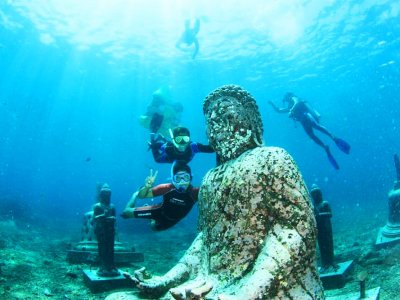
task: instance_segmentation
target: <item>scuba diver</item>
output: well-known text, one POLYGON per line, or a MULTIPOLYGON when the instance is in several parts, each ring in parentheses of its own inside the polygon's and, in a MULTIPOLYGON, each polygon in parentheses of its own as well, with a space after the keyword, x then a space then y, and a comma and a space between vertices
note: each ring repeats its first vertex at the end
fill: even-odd
POLYGON ((337 170, 339 169, 339 166, 335 159, 331 153, 328 145, 324 144, 315 134, 313 128, 323 133, 331 138, 335 143, 340 150, 349 155, 351 148, 349 144, 345 141, 332 135, 325 127, 319 124, 320 114, 315 110, 305 101, 298 98, 295 94, 288 92, 284 97, 282 101, 285 105, 286 102, 287 107, 279 108, 271 101, 268 102, 274 109, 277 113, 288 113, 289 117, 296 121, 300 122, 308 136, 317 144, 323 148, 326 152, 329 160, 333 167, 337 170))
POLYGON ((160 134, 151 134, 151 138, 149 144, 151 150, 155 161, 159 163, 171 163, 175 161, 181 161, 187 164, 191 161, 195 154, 200 152, 203 153, 213 153, 215 152, 212 147, 208 145, 204 145, 190 140, 190 132, 187 128, 183 127, 176 127, 172 130, 170 130, 171 141, 167 141, 165 137, 160 134))
POLYGON ((154 175, 151 169, 150 174, 145 181, 145 185, 133 194, 121 216, 124 218, 143 218, 152 220, 151 226, 153 230, 158 231, 167 229, 175 225, 187 215, 195 203, 198 199, 199 188, 191 186, 192 175, 190 167, 182 162, 175 162, 171 167, 172 182, 158 185, 153 187, 154 182, 158 174, 157 170, 154 175), (138 199, 158 197, 156 196, 162 196, 163 199, 161 203, 154 205, 150 205, 139 207, 135 207, 137 197, 138 199))
POLYGON ((199 50, 199 43, 197 37, 200 27, 200 20, 196 18, 193 29, 190 26, 190 20, 186 20, 185 23, 185 29, 180 38, 176 43, 176 47, 181 50, 185 50, 187 49, 182 47, 182 44, 184 44, 188 47, 190 47, 193 43, 194 45, 194 51, 192 55, 192 59, 196 59, 195 58, 199 50))
POLYGON ((164 86, 160 87, 160 88, 153 92, 151 101, 147 107, 147 112, 139 117, 139 123, 144 127, 149 129, 151 133, 160 133, 166 136, 169 132, 169 128, 172 128, 178 126, 181 120, 181 116, 183 111, 183 105, 179 102, 175 102, 171 101, 170 96, 169 88, 164 86))

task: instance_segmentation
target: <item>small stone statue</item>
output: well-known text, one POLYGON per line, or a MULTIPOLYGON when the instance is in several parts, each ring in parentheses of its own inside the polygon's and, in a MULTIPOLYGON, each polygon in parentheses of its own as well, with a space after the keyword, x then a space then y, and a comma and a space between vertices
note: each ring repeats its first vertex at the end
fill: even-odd
POLYGON ((394 155, 394 160, 396 172, 396 178, 393 189, 389 191, 388 200, 388 209, 389 207, 388 216, 388 220, 386 225, 382 228, 382 233, 385 238, 392 239, 400 239, 400 163, 399 158, 397 154, 394 155))
POLYGON ((332 229, 331 219, 332 215, 332 211, 329 203, 323 199, 322 193, 319 187, 315 184, 313 184, 310 193, 314 203, 314 211, 317 224, 318 233, 317 238, 320 251, 321 259, 321 267, 320 272, 322 273, 326 272, 332 268, 335 270, 339 267, 334 261, 334 249, 332 229))
POLYGON ((100 263, 100 267, 97 273, 99 276, 108 277, 118 276, 119 273, 114 264, 114 246, 115 232, 116 212, 114 206, 110 203, 111 193, 110 187, 105 183, 102 187, 99 194, 99 202, 95 204, 93 208, 94 225, 94 230, 98 243, 98 250, 100 263))
POLYGON ((390 191, 389 196, 389 212, 388 223, 391 224, 396 225, 400 225, 400 163, 399 158, 397 154, 394 155, 394 160, 396 172, 396 178, 393 189, 390 191))

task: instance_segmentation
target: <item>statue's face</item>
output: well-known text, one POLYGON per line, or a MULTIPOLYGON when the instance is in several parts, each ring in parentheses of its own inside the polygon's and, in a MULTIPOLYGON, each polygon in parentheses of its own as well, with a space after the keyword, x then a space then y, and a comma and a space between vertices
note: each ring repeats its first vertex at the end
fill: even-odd
POLYGON ((100 203, 104 204, 105 205, 109 205, 110 203, 111 194, 111 190, 101 190, 100 193, 100 203))
POLYGON ((217 153, 226 160, 232 159, 243 152, 248 146, 251 135, 250 127, 246 119, 246 114, 240 102, 235 97, 229 96, 221 96, 212 103, 206 116, 207 126, 207 133, 210 143, 217 153))
POLYGON ((223 163, 229 160, 236 158, 246 151, 261 145, 263 131, 261 117, 254 99, 247 91, 236 85, 225 85, 211 92, 205 99, 203 106, 203 111, 205 115, 207 127, 207 133, 210 144, 218 154, 219 161, 223 163))

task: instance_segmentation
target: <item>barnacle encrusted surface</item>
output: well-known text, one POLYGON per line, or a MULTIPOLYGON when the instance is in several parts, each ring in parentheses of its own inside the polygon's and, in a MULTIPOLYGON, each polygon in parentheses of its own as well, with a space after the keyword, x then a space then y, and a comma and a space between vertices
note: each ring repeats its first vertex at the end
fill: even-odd
POLYGON ((204 106, 208 134, 210 143, 219 156, 221 164, 207 173, 202 182, 199 197, 199 234, 178 264, 163 276, 141 282, 141 289, 149 295, 172 288, 171 293, 175 299, 305 299, 324 299, 324 294, 315 263, 316 231, 314 216, 306 187, 296 165, 290 155, 284 150, 280 148, 261 146, 263 129, 259 111, 254 99, 248 92, 237 86, 230 85, 217 89, 205 99, 204 106))
POLYGON ((229 286, 232 291, 238 292, 246 288, 249 280, 257 280, 266 285, 265 289, 258 290, 259 297, 247 299, 267 299, 280 295, 288 298, 301 295, 307 299, 322 298, 322 291, 315 266, 315 224, 307 190, 293 160, 283 149, 270 147, 257 147, 210 171, 203 180, 199 205, 200 213, 200 229, 203 235, 204 250, 207 254, 207 262, 209 273, 216 277, 222 286, 229 286), (233 282, 240 283, 233 288, 233 282), (256 274, 263 269, 265 273, 256 274), (297 286, 296 294, 292 289, 297 286))
POLYGON ((213 145, 222 162, 236 157, 247 149, 252 148, 261 144, 263 132, 263 128, 260 114, 255 99, 247 91, 236 85, 226 85, 217 89, 208 95, 205 100, 203 106, 203 111, 206 118, 207 126, 207 133, 210 144, 213 145))

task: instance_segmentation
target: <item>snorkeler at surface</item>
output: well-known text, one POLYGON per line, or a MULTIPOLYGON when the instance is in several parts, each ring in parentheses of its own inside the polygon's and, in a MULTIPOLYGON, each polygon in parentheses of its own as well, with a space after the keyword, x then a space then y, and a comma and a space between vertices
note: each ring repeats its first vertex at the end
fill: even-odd
POLYGON ((154 182, 157 176, 157 171, 154 175, 151 169, 150 174, 145 181, 145 185, 133 194, 124 211, 121 215, 124 218, 143 218, 152 220, 151 226, 153 230, 158 231, 167 229, 175 225, 187 215, 195 203, 198 199, 199 188, 191 185, 192 176, 190 166, 180 162, 175 162, 172 166, 171 172, 172 178, 172 182, 158 185, 153 187, 154 182), (151 198, 158 196, 162 197, 162 201, 155 205, 148 205, 140 207, 136 207, 136 199, 151 198))
POLYGON ((300 122, 308 136, 317 144, 323 148, 326 152, 329 160, 333 167, 338 170, 339 166, 334 158, 331 153, 328 145, 324 144, 315 134, 313 128, 323 133, 331 138, 335 143, 340 150, 347 154, 351 153, 350 152, 350 145, 345 141, 332 135, 325 127, 320 125, 319 122, 320 117, 319 113, 309 106, 307 102, 299 98, 292 93, 286 93, 282 101, 288 107, 279 108, 271 101, 268 103, 279 113, 288 113, 289 117, 296 121, 300 122))
POLYGON ((151 140, 149 143, 155 161, 159 163, 171 163, 175 161, 180 161, 185 163, 189 163, 192 159, 196 153, 215 153, 214 149, 208 145, 204 145, 200 143, 194 142, 190 140, 190 132, 187 128, 183 127, 175 127, 172 131, 170 129, 171 141, 167 141, 162 135, 158 134, 151 134, 151 140))
POLYGON ((180 38, 176 43, 176 47, 181 50, 187 50, 187 48, 182 47, 182 44, 184 44, 188 47, 190 47, 193 43, 194 45, 194 51, 192 55, 192 59, 194 59, 198 53, 199 49, 199 43, 197 37, 200 27, 200 21, 199 19, 195 19, 194 27, 192 29, 190 26, 190 20, 186 20, 185 23, 185 29, 180 38))

